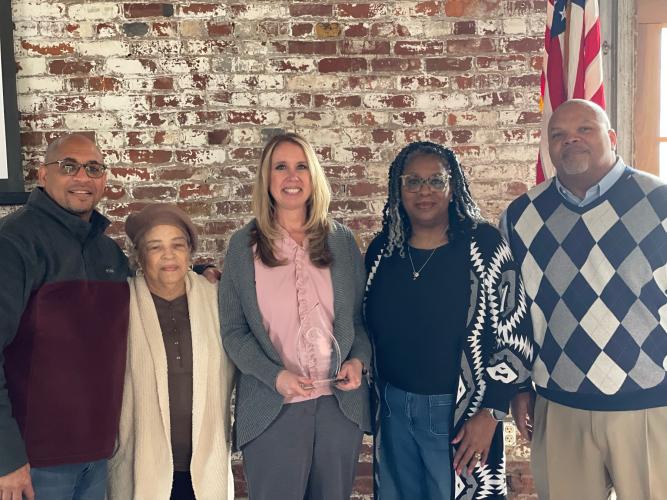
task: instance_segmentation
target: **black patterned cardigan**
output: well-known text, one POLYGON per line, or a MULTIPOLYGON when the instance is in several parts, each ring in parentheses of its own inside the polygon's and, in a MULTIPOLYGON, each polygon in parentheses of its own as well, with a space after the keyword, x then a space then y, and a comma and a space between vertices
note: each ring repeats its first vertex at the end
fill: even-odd
MULTIPOLYGON (((507 414, 510 401, 520 385, 529 380, 534 348, 531 327, 523 284, 508 246, 494 226, 482 223, 470 233, 470 306, 467 317, 467 334, 464 340, 455 410, 451 436, 456 435, 465 421, 482 408, 493 408, 507 414)), ((476 467, 472 474, 453 475, 453 488, 452 497, 456 500, 503 499, 507 495, 503 433, 503 425, 499 423, 493 438, 487 462, 483 467, 476 467)), ((382 263, 382 258, 386 244, 386 238, 381 232, 369 247, 369 251, 380 249, 367 255, 367 277, 366 296, 373 293, 373 279, 382 263)), ((379 421, 379 412, 375 411, 375 446, 379 446, 382 436, 379 421)), ((381 480, 375 472, 376 499, 382 500, 377 494, 377 486, 381 480)), ((367 326, 372 339, 379 334, 367 326)), ((452 444, 451 455, 456 454, 456 446, 452 444)), ((379 456, 375 453, 376 463, 379 456)))

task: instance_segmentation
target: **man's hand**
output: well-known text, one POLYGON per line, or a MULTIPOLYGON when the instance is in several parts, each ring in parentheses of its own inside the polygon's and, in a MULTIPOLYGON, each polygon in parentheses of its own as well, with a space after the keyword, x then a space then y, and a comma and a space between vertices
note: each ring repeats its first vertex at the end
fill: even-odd
MULTIPOLYGON (((221 275, 220 270, 216 267, 208 267, 201 273, 209 282, 213 284, 217 284, 220 279, 221 275)), ((5 499, 0 499, 3 500, 5 499)))
POLYGON ((518 430, 523 438, 530 442, 532 438, 534 417, 535 395, 534 391, 530 390, 525 392, 520 392, 511 400, 511 412, 518 430))
POLYGON ((30 475, 30 467, 28 463, 14 471, 6 475, 0 477, 0 500, 23 500, 24 497, 27 500, 34 500, 35 498, 30 475))

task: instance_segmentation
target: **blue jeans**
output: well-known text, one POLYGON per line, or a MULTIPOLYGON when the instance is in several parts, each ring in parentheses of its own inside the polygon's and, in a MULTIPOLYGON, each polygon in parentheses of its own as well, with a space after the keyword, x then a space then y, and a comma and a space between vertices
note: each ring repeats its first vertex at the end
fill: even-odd
POLYGON ((106 491, 107 473, 107 459, 92 462, 46 467, 31 468, 31 477, 36 500, 104 500, 106 491))
POLYGON ((452 423, 454 398, 453 394, 423 395, 403 391, 384 382, 380 387, 381 399, 381 422, 377 460, 379 487, 379 499, 384 500, 404 500, 409 499, 432 500, 451 500, 453 473, 451 462, 450 430, 452 423))

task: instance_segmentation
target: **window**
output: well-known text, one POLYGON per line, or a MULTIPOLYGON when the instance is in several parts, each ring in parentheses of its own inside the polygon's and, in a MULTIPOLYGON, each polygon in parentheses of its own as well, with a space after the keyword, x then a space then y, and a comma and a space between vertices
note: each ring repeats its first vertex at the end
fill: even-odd
POLYGON ((637 0, 637 30, 636 81, 634 115, 634 148, 635 154, 634 163, 637 168, 655 174, 667 180, 667 3, 663 0, 637 0))

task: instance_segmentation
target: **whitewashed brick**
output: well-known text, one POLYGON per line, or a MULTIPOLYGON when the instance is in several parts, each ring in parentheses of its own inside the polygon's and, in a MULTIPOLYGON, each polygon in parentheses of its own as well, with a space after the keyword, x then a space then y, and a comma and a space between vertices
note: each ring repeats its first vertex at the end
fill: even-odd
POLYGON ((210 59, 208 58, 199 57, 199 58, 186 59, 178 58, 171 58, 159 61, 162 72, 169 74, 169 73, 178 74, 184 74, 192 72, 197 72, 201 73, 210 71, 210 59))
POLYGON ((230 61, 218 58, 213 62, 214 70, 221 71, 228 71, 231 73, 255 73, 264 71, 267 65, 265 60, 262 60, 250 58, 234 58, 230 61), (226 64, 228 68, 225 67, 226 64))
POLYGON ((469 104, 468 98, 465 94, 461 93, 453 93, 448 95, 445 101, 445 109, 453 110, 466 108, 469 104))
POLYGON ((17 102, 18 110, 22 113, 37 113, 41 112, 47 108, 47 98, 43 94, 31 93, 26 93, 17 95, 17 102))
POLYGON ((511 161, 536 161, 537 157, 537 148, 531 145, 521 146, 523 145, 514 145, 500 146, 500 145, 496 147, 497 151, 497 158, 502 161, 504 160, 511 161))
POLYGON ((68 16, 74 20, 103 20, 107 21, 111 19, 116 18, 119 14, 119 2, 101 2, 97 1, 93 3, 70 5, 68 9, 68 16))
POLYGON ((162 57, 178 56, 181 52, 182 44, 181 40, 144 40, 136 42, 132 42, 128 50, 135 57, 154 57, 157 53, 162 57))
POLYGON ((262 92, 258 94, 259 101, 259 105, 262 107, 282 109, 287 108, 292 108, 292 101, 296 96, 293 94, 282 92, 262 92))
POLYGON ((256 107, 258 103, 258 95, 248 92, 234 92, 231 97, 230 102, 233 106, 244 107, 256 107))
POLYGON ((15 21, 24 19, 33 20, 41 18, 59 18, 65 14, 65 6, 62 2, 39 1, 14 1, 12 4, 12 17, 15 21))
POLYGON ((234 18, 242 20, 255 20, 278 19, 282 19, 289 16, 288 6, 284 4, 277 4, 277 2, 270 2, 255 4, 247 3, 243 6, 246 7, 239 12, 235 13, 234 18))
POLYGON ((39 33, 38 23, 34 21, 20 21, 14 20, 14 27, 15 25, 14 35, 15 39, 18 38, 36 37, 39 33))
POLYGON ((105 111, 133 110, 134 111, 147 110, 148 108, 147 98, 143 96, 113 95, 104 95, 100 97, 100 108, 105 111))
POLYGON ((283 76, 263 75, 233 75, 230 84, 230 88, 243 89, 273 90, 284 88, 283 76))
POLYGON ((117 116, 112 113, 103 113, 68 113, 64 115, 65 124, 68 129, 77 130, 96 130, 113 129, 117 127, 118 123, 117 116))
POLYGON ((42 57, 17 57, 16 61, 20 69, 17 74, 19 76, 32 76, 45 74, 47 71, 46 58, 42 57))
POLYGON ((231 143, 237 145, 259 145, 261 142, 261 132, 259 129, 247 127, 234 127, 231 131, 231 143))
POLYGON ((78 52, 85 56, 105 56, 109 57, 113 56, 115 57, 127 55, 129 54, 129 46, 127 42, 112 40, 103 40, 105 41, 87 42, 82 42, 78 43, 78 52))
POLYGON ((338 90, 342 87, 342 83, 339 77, 331 75, 286 75, 285 78, 287 90, 298 91, 308 90, 313 91, 338 90))
POLYGON ((178 142, 179 146, 184 148, 193 147, 200 147, 208 145, 208 130, 188 129, 183 129, 178 135, 178 142))
POLYGON ((50 93, 63 91, 64 86, 64 81, 55 77, 31 77, 27 78, 17 78, 17 94, 23 94, 35 92, 46 92, 50 93))
POLYGON ((526 20, 521 18, 512 18, 503 20, 503 32, 506 34, 525 34, 527 26, 526 24, 526 20))
POLYGON ((105 72, 112 74, 130 75, 135 74, 151 74, 152 72, 150 66, 137 59, 131 59, 116 57, 109 57, 105 63, 105 72))

